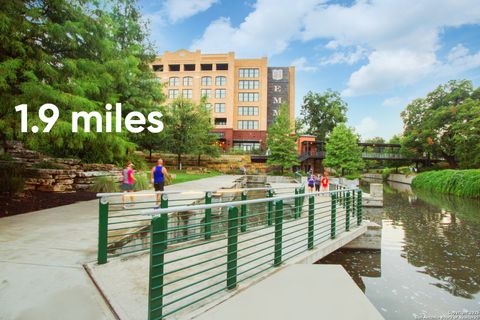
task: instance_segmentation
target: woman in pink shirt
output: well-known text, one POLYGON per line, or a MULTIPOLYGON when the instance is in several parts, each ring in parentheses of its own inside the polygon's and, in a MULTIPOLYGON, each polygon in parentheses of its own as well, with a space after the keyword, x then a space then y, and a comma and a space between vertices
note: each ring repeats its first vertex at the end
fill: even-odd
MULTIPOLYGON (((122 183, 120 187, 121 189, 124 193, 129 192, 133 192, 134 190, 134 183, 136 182, 136 178, 134 176, 132 166, 133 168, 133 163, 129 161, 130 162, 127 162, 126 168, 122 170, 123 176, 122 183)), ((123 199, 124 208, 126 208, 125 201, 125 196, 124 194, 123 199)), ((130 197, 130 201, 133 202, 134 198, 132 194, 130 197)), ((133 204, 129 205, 133 207, 133 204)))

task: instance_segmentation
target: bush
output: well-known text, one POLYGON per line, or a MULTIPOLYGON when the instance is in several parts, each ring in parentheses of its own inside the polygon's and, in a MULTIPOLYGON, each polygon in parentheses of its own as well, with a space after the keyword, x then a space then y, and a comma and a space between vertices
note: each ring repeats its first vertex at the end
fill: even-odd
POLYGON ((112 176, 101 176, 96 178, 94 183, 90 190, 94 192, 104 192, 108 193, 113 192, 118 192, 119 188, 118 184, 112 176))
POLYGON ((10 195, 14 195, 14 194, 22 192, 24 190, 25 180, 25 173, 24 168, 22 164, 12 163, 2 163, 0 166, 0 181, 3 181, 0 184, 0 193, 6 193, 10 195))
POLYGON ((134 187, 135 191, 138 191, 145 190, 149 189, 149 183, 148 172, 147 174, 138 172, 138 173, 135 174, 136 181, 134 187))
POLYGON ((480 169, 476 169, 472 170, 447 170, 423 172, 417 175, 412 182, 412 187, 441 193, 474 198, 480 198, 480 169))
POLYGON ((392 173, 393 170, 390 168, 384 168, 382 171, 382 176, 383 180, 387 180, 388 176, 392 173))

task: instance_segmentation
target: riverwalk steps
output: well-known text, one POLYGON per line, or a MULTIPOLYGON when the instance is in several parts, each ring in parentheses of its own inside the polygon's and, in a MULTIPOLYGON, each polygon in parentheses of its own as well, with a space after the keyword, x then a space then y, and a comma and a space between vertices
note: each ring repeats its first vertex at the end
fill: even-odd
MULTIPOLYGON (((195 294, 200 288, 207 287, 201 294, 216 293, 199 304, 193 305, 177 313, 173 318, 190 319, 206 311, 272 274, 278 272, 287 266, 301 263, 311 264, 355 239, 367 231, 366 223, 359 226, 352 222, 350 231, 346 231, 345 220, 338 219, 336 239, 330 240, 330 225, 317 231, 314 238, 322 240, 313 250, 288 258, 287 253, 283 264, 279 267, 273 268, 274 255, 272 250, 259 251, 258 248, 271 248, 274 241, 273 226, 238 234, 238 252, 250 258, 244 264, 239 257, 238 268, 239 284, 236 290, 225 290, 225 275, 216 268, 223 265, 215 257, 227 255, 227 248, 215 242, 204 242, 197 240, 176 244, 169 248, 174 249, 165 258, 164 283, 171 283, 163 298, 164 314, 176 308, 168 304, 182 298, 184 304, 196 301, 199 296, 195 294), (189 286, 185 287, 185 282, 174 281, 188 277, 189 286), (188 250, 174 250, 186 245, 190 246, 188 250), (264 273, 258 274, 258 268, 267 269, 264 273), (206 263, 191 265, 201 260, 206 263)), ((148 278, 150 263, 150 254, 144 253, 118 258, 112 258, 105 264, 88 263, 86 268, 120 319, 147 319, 148 291, 148 278)), ((291 243, 296 243, 295 247, 307 248, 307 236, 298 237, 298 231, 303 231, 307 222, 307 208, 304 208, 299 219, 285 219, 284 226, 290 230, 283 235, 282 252, 292 252, 291 243)), ((317 219, 329 221, 331 200, 329 194, 314 197, 315 207, 326 207, 319 215, 317 219)), ((346 208, 337 206, 337 217, 345 216, 346 208)), ((353 283, 354 290, 359 290, 353 283)))

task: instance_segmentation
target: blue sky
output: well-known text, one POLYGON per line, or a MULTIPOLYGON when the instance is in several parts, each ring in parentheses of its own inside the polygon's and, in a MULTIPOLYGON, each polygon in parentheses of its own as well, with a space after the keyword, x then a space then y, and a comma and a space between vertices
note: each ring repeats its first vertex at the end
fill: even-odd
POLYGON ((411 100, 423 96, 437 86, 451 79, 471 79, 476 87, 480 85, 480 6, 477 0, 361 0, 357 1, 281 0, 177 0, 157 1, 139 0, 143 16, 150 21, 151 39, 159 53, 181 49, 199 49, 206 53, 214 53, 235 51, 239 58, 269 57, 269 66, 296 65, 296 112, 298 117, 303 96, 309 91, 322 92, 329 88, 341 92, 343 98, 348 104, 348 125, 355 128, 363 139, 378 136, 388 139, 393 135, 403 132, 400 113, 411 100))

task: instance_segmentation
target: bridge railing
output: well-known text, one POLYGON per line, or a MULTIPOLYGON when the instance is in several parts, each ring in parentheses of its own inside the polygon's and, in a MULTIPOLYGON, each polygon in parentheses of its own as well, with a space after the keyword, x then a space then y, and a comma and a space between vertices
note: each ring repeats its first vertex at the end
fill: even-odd
MULTIPOLYGON (((197 205, 237 201, 295 194, 304 192, 304 186, 292 185, 292 187, 282 187, 273 189, 269 187, 229 189, 220 189, 216 191, 203 191, 128 193, 99 193, 99 222, 97 263, 101 264, 106 263, 110 258, 149 250, 151 245, 151 211, 158 208, 162 209, 197 205)), ((217 233, 219 226, 215 221, 221 215, 226 213, 227 209, 218 208, 214 209, 206 209, 202 212, 186 210, 178 212, 169 220, 169 227, 178 228, 177 237, 169 239, 172 242, 179 242, 197 239, 208 239, 217 233), (197 228, 180 229, 183 224, 197 225, 197 228)), ((255 206, 245 206, 241 208, 241 214, 244 220, 258 209, 265 209, 260 205, 255 206)))
POLYGON ((241 201, 159 209, 152 211, 148 307, 148 319, 153 320, 181 316, 213 301, 226 296, 234 290, 252 283, 288 261, 345 232, 349 231, 362 223, 362 197, 360 189, 342 189, 333 191, 290 195, 241 201), (203 228, 205 224, 193 224, 174 227, 168 221, 177 213, 187 211, 202 211, 224 209, 218 220, 210 222, 211 237, 179 243, 175 243, 170 240, 178 238, 178 232, 185 232, 190 229, 203 228), (256 210, 246 217, 242 215, 244 207, 256 206, 256 210))

